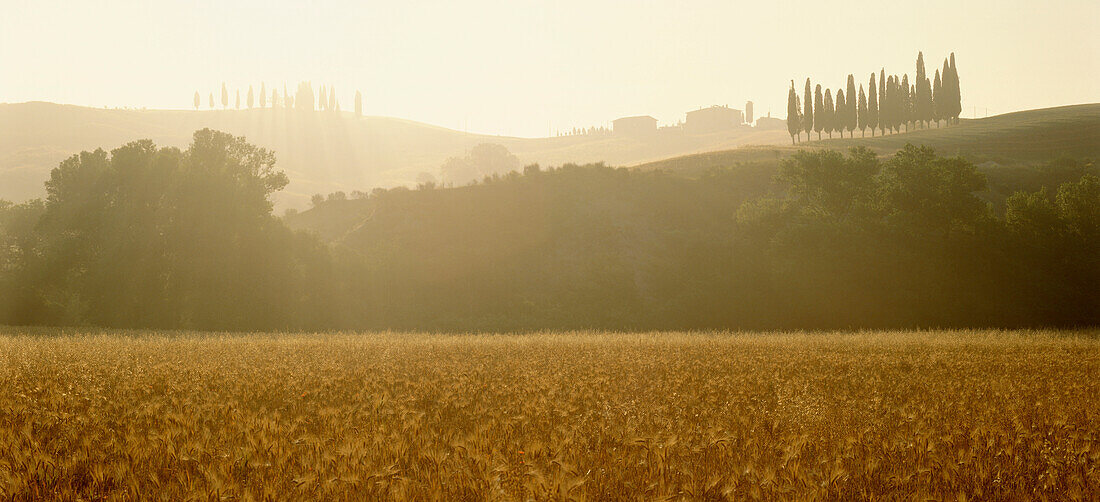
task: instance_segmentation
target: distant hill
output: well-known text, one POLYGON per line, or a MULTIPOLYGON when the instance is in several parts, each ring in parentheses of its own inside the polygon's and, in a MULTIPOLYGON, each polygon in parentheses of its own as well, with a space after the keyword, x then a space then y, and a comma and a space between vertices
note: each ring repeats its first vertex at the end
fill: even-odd
POLYGON ((496 143, 505 146, 524 163, 559 164, 603 161, 613 165, 629 165, 692 153, 727 149, 749 144, 774 144, 789 141, 784 131, 746 128, 706 135, 663 134, 646 140, 612 136, 579 136, 540 138, 519 138, 472 134, 402 119, 379 117, 356 118, 352 113, 301 113, 279 109, 222 110, 134 110, 102 109, 38 102, 0 105, 0 198, 19 201, 44 195, 43 183, 60 161, 82 150, 115 148, 132 140, 148 138, 163 146, 186 146, 195 130, 208 127, 247 137, 249 141, 276 152, 279 167, 286 171, 292 183, 277 196, 280 207, 305 207, 311 194, 411 185, 424 171, 438 177, 441 164, 449 157, 459 156, 478 143, 496 143))
POLYGON ((766 162, 784 158, 801 149, 823 148, 844 150, 852 146, 865 146, 882 155, 890 154, 908 143, 933 147, 942 155, 961 155, 978 164, 1016 166, 1045 161, 1064 155, 1076 158, 1100 159, 1100 103, 1095 103, 1015 112, 981 119, 963 119, 960 124, 948 127, 921 129, 891 135, 862 138, 857 130, 854 138, 839 138, 810 141, 791 146, 789 138, 784 145, 744 148, 682 156, 638 165, 641 169, 662 169, 689 175, 700 173, 710 168, 745 163, 766 162))

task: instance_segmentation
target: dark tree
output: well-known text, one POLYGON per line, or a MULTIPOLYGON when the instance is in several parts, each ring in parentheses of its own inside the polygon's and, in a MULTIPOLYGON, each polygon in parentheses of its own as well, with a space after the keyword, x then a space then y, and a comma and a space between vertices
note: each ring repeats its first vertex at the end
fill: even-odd
POLYGON ((854 75, 850 74, 847 81, 846 95, 846 127, 850 132, 850 138, 853 134, 857 127, 857 115, 856 90, 854 78, 854 75))
MULTIPOLYGON (((788 132, 792 140, 792 144, 795 144, 795 139, 801 130, 801 126, 799 118, 800 108, 797 94, 795 90, 793 80, 792 80, 788 95, 787 125, 788 132)), ((357 110, 358 108, 358 92, 357 94, 357 110)))
POLYGON ((887 83, 887 78, 885 75, 884 68, 881 67, 879 77, 878 108, 879 112, 879 126, 882 134, 886 134, 887 129, 890 127, 889 114, 889 109, 888 97, 886 89, 887 83))
POLYGON ((843 139, 844 130, 847 129, 847 110, 848 108, 845 97, 845 91, 842 89, 838 89, 836 96, 835 107, 833 115, 833 126, 843 139))
POLYGON ((815 88, 814 97, 813 116, 814 114, 813 129, 818 135, 818 140, 821 140, 821 132, 825 123, 823 99, 821 89, 821 85, 817 84, 815 88))
POLYGON ((830 89, 826 89, 823 100, 823 122, 822 127, 825 132, 829 134, 829 138, 832 139, 832 133, 836 127, 835 114, 835 110, 832 95, 830 89))
POLYGON ((935 73, 934 82, 932 92, 932 115, 937 127, 940 127, 940 121, 943 117, 943 94, 941 77, 939 68, 935 73))
POLYGON ((865 94, 863 85, 861 84, 858 92, 857 115, 857 126, 861 131, 861 136, 865 138, 866 129, 868 126, 868 108, 867 97, 865 94))
POLYGON ((923 128, 926 126, 927 121, 931 120, 931 90, 922 52, 919 52, 916 64, 916 69, 915 115, 915 119, 921 123, 923 128))
POLYGON ((952 121, 954 105, 954 98, 952 93, 951 74, 948 59, 945 57, 941 74, 942 83, 941 84, 941 114, 947 125, 951 125, 952 121))
POLYGON ((900 88, 901 92, 900 97, 900 112, 901 122, 905 127, 906 131, 908 131, 910 126, 911 116, 911 106, 910 85, 908 79, 908 75, 904 74, 901 81, 900 88))
POLYGON ((803 131, 807 133, 807 141, 810 141, 810 133, 815 130, 815 120, 814 103, 820 104, 820 86, 817 87, 818 95, 816 99, 811 92, 811 82, 807 77, 804 89, 803 100, 803 112, 800 119, 803 131))
POLYGON ((949 68, 951 76, 950 82, 951 87, 949 91, 951 102, 951 115, 957 125, 958 121, 962 111, 961 102, 961 94, 959 77, 957 71, 954 53, 950 53, 950 63, 949 68))
POLYGON ((868 91, 869 91, 868 104, 868 116, 866 122, 872 133, 872 137, 874 138, 875 128, 879 126, 879 101, 876 80, 876 75, 873 71, 870 75, 868 91))

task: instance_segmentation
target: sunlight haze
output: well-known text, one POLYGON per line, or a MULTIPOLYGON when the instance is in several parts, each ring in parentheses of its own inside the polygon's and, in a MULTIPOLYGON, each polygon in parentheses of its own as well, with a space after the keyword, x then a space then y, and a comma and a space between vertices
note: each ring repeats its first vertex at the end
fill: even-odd
POLYGON ((294 89, 299 80, 334 86, 343 109, 349 111, 355 89, 363 92, 364 114, 405 118, 470 132, 536 137, 575 127, 604 126, 622 115, 653 115, 661 125, 676 123, 690 110, 719 103, 742 109, 747 100, 754 101, 756 116, 786 116, 786 88, 793 78, 799 87, 808 76, 833 88, 842 86, 849 72, 861 83, 884 64, 888 73, 913 73, 915 54, 923 50, 930 76, 950 52, 956 52, 967 93, 962 99, 963 117, 991 115, 1032 108, 1100 101, 1095 82, 1100 78, 1100 39, 1095 33, 1100 4, 1086 1, 1024 2, 925 2, 919 8, 910 3, 854 2, 843 6, 827 3, 521 1, 317 2, 74 2, 6 0, 0 32, 0 102, 48 101, 98 107, 190 109, 194 91, 204 97, 226 85, 245 93, 249 85, 294 89))

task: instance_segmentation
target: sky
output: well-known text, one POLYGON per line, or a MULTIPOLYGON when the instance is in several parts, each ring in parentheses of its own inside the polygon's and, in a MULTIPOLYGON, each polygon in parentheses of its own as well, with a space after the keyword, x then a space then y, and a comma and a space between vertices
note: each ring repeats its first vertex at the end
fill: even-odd
POLYGON ((575 127, 608 125, 616 117, 651 114, 663 125, 683 120, 685 111, 716 104, 742 109, 751 99, 757 115, 785 116, 787 89, 793 79, 800 90, 807 77, 833 89, 844 86, 849 72, 864 84, 872 71, 914 75, 916 54, 923 50, 930 78, 950 52, 955 52, 962 91, 963 117, 985 116, 1026 109, 1100 101, 1100 4, 1097 0, 866 2, 587 0, 344 1, 0 0, 0 102, 46 101, 100 107, 191 108, 195 90, 205 98, 225 82, 231 93, 264 83, 294 90, 299 80, 334 86, 343 109, 351 110, 355 89, 364 93, 364 114, 399 117, 477 133, 538 137, 575 127))

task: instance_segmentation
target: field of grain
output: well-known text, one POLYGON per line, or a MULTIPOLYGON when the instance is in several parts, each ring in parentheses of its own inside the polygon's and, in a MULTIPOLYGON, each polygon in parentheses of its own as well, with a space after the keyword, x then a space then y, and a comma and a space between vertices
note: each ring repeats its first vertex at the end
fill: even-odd
POLYGON ((27 331, 0 328, 0 497, 7 499, 196 499, 454 500, 853 499, 1096 499, 1100 484, 1100 332, 1021 332, 711 333, 554 333, 519 335, 336 334, 314 335, 27 331))

